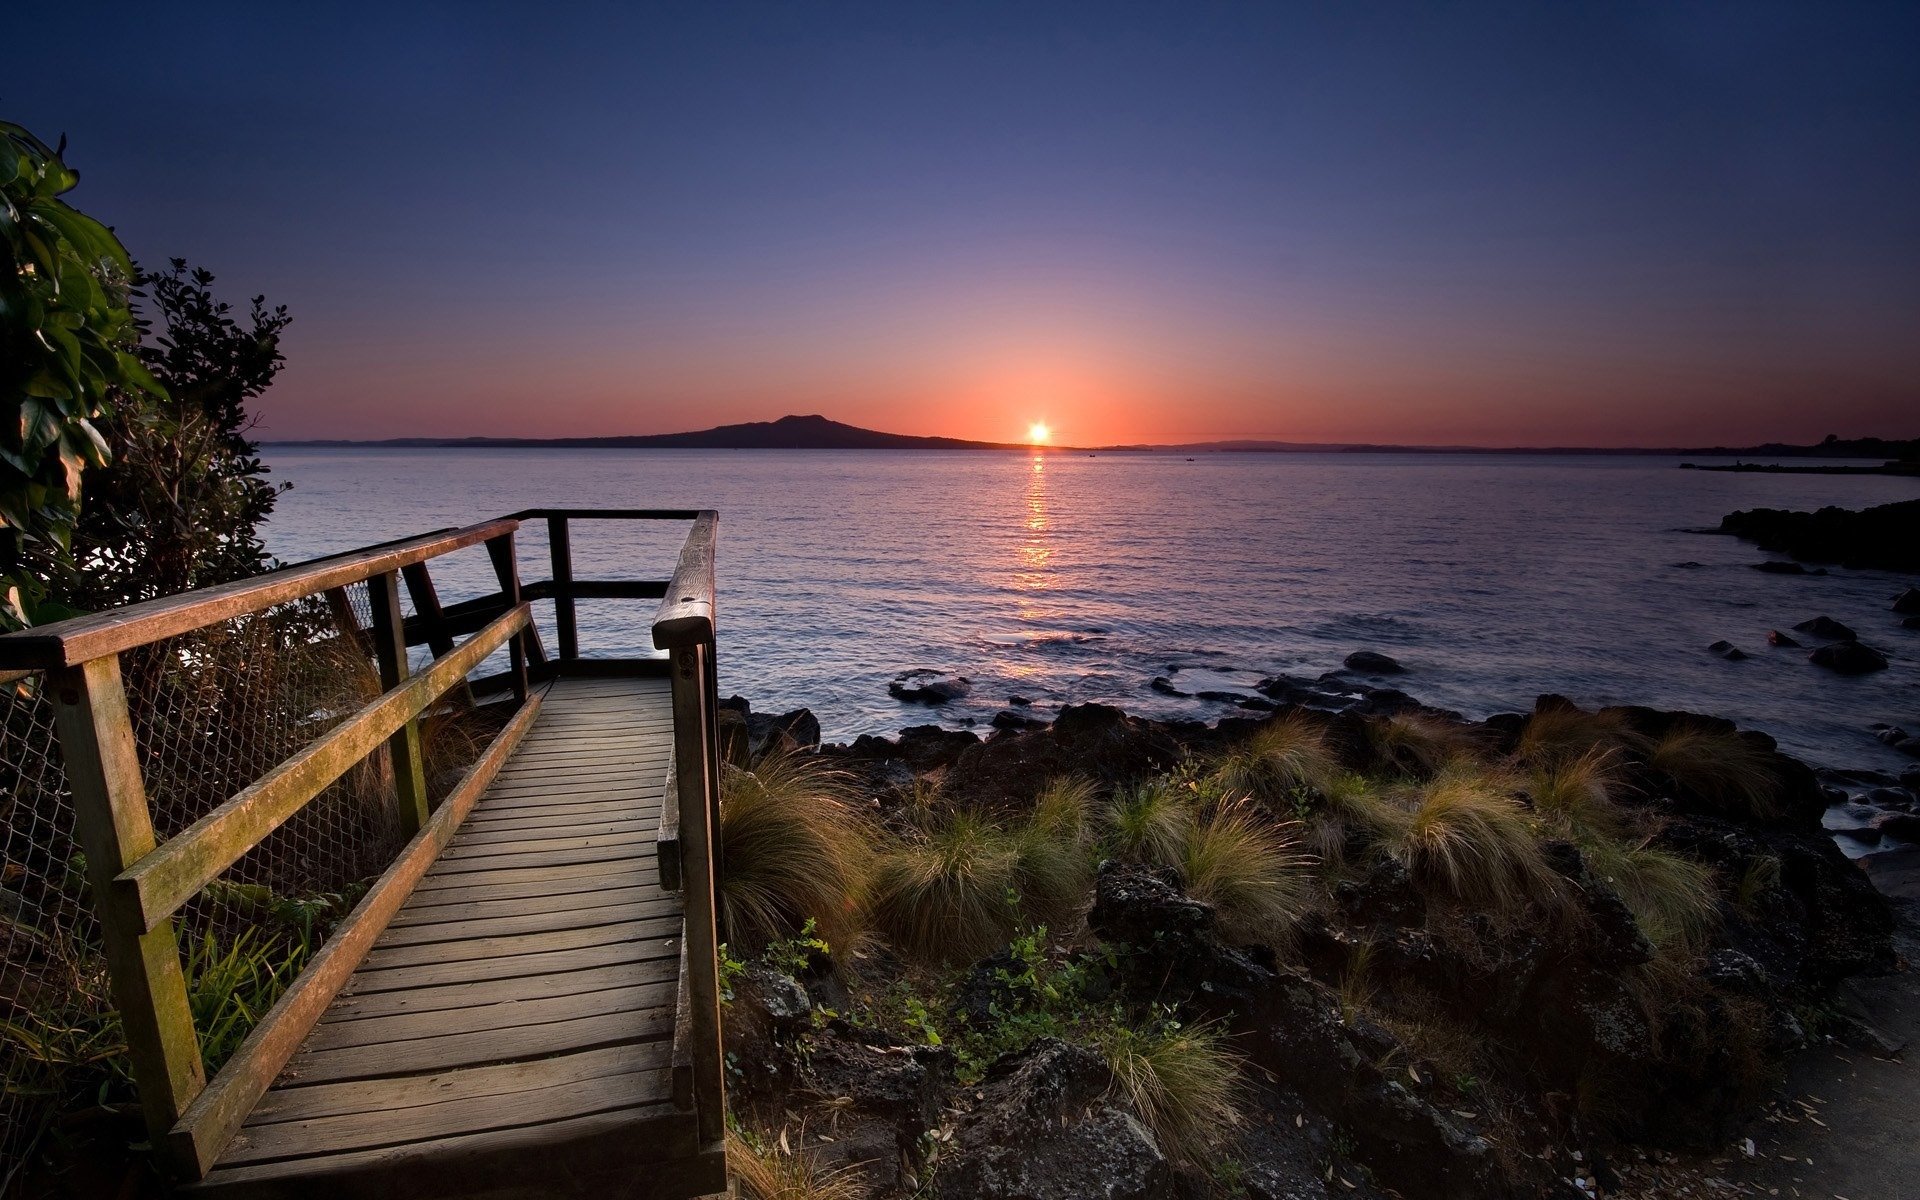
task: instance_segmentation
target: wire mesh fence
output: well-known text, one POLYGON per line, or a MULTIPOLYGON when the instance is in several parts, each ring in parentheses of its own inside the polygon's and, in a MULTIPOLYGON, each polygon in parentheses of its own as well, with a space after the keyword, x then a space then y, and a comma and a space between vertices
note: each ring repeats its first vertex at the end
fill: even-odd
MULTIPOLYGON (((4 680, 0 750, 0 1048, 5 1091, 0 1097, 0 1196, 14 1194, 22 1168, 74 1129, 76 1113, 131 1113, 134 1096, 85 878, 85 861, 73 840, 73 803, 62 769, 52 713, 37 674, 4 680)), ((148 807, 160 843, 174 837, 374 700, 382 690, 371 647, 369 589, 364 583, 235 618, 123 652, 121 668, 148 807)), ((405 843, 390 759, 384 747, 357 764, 203 888, 177 915, 177 931, 194 1025, 209 1074, 225 1062, 405 843)), ((446 795, 506 718, 506 705, 472 706, 458 687, 422 718, 423 754, 431 799, 446 795)))

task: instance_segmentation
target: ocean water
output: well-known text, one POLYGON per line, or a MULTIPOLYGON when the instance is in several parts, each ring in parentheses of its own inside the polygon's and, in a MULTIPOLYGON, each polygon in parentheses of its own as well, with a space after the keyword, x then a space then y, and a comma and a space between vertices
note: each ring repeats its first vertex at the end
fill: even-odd
MULTIPOLYGON (((1902 630, 1887 604, 1912 578, 1836 569, 1827 577, 1778 576, 1749 569, 1766 556, 1747 542, 1689 532, 1744 507, 1870 506, 1920 494, 1914 480, 1881 477, 1769 476, 1680 471, 1672 458, 1305 454, 1213 455, 556 450, 428 450, 268 447, 275 476, 293 483, 266 531, 271 550, 290 561, 538 505, 718 508, 721 684, 767 711, 811 707, 830 740, 933 721, 982 728, 1013 694, 1031 698, 1040 713, 1066 702, 1103 701, 1146 715, 1212 718, 1234 711, 1227 703, 1167 696, 1148 685, 1163 674, 1183 691, 1244 688, 1266 674, 1316 678, 1358 648, 1390 653, 1409 669, 1391 682, 1427 702, 1478 716, 1530 706, 1536 693, 1561 692, 1586 705, 1626 702, 1718 713, 1776 736, 1785 748, 1823 766, 1889 769, 1908 762, 1873 739, 1874 722, 1920 727, 1920 633, 1902 630), (1822 613, 1844 622, 1893 660, 1889 671, 1844 679, 1766 643, 1766 634, 1822 613), (973 680, 972 694, 939 710, 897 702, 886 683, 910 667, 956 672, 973 680), (1724 637, 1752 656, 1728 663, 1706 649, 1724 637)), ((667 577, 683 528, 598 522, 575 526, 576 577, 667 577)), ((652 602, 581 602, 582 647, 589 653, 644 652, 652 602)), ((434 565, 444 600, 491 590, 486 556, 476 548, 434 565)), ((528 526, 519 547, 526 579, 547 575, 544 528, 528 526)))

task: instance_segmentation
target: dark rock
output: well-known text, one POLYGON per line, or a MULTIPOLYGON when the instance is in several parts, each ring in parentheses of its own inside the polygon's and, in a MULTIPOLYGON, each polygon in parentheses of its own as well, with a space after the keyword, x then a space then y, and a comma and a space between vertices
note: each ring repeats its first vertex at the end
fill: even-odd
POLYGON ((1858 675, 1886 669, 1889 665, 1887 659, 1879 651, 1855 641, 1841 641, 1817 648, 1811 653, 1809 661, 1845 675, 1858 675))
POLYGON ((1911 843, 1920 843, 1920 815, 1906 812, 1891 812, 1881 814, 1873 820, 1871 827, 1875 832, 1902 842, 1911 843))
POLYGON ((1688 560, 1670 564, 1672 567, 1678 569, 1700 569, 1703 565, 1699 561, 1688 560))
POLYGON ((1394 674, 1403 673, 1406 669, 1398 661, 1387 655, 1376 652, 1363 650, 1351 653, 1343 660, 1345 666, 1349 669, 1371 674, 1394 674))
POLYGON ((1890 726, 1879 730, 1876 734, 1877 739, 1892 748, 1916 757, 1920 757, 1920 736, 1916 736, 1897 726, 1890 726))
POLYGON ((1152 690, 1166 695, 1185 698, 1190 694, 1176 687, 1168 676, 1156 676, 1150 681, 1149 686, 1152 690))
POLYGON ((958 801, 996 806, 1020 804, 1030 799, 1050 778, 1078 774, 1110 781, 1135 778, 1170 768, 1185 751, 1179 726, 1137 719, 1109 705, 1065 705, 1048 728, 1002 733, 983 743, 962 748, 947 784, 958 801))
POLYGON ((1909 630, 1920 630, 1920 616, 1908 616, 1903 619, 1901 623, 1901 628, 1909 630))
POLYGON ((1724 659, 1731 661, 1745 660, 1748 656, 1729 641, 1720 640, 1713 643, 1708 647, 1709 651, 1724 659))
POLYGON ((1416 926, 1425 918, 1426 904, 1408 869, 1395 858, 1382 858, 1363 879, 1342 881, 1334 889, 1334 897, 1346 917, 1362 923, 1379 925, 1416 926))
POLYGON ((971 681, 965 677, 923 668, 903 672, 888 684, 888 694, 904 702, 938 705, 963 697, 971 691, 971 681))
POLYGON ((1248 997, 1273 978, 1272 968, 1249 952, 1229 946, 1216 934, 1217 923, 1213 907, 1187 896, 1180 888, 1177 875, 1110 860, 1102 863, 1097 876, 1094 902, 1087 916, 1087 927, 1123 957, 1125 976, 1147 991, 1174 991, 1218 1002, 1248 997))
POLYGON ((1719 530, 1756 542, 1763 550, 1785 553, 1800 560, 1899 571, 1920 571, 1920 500, 1909 500, 1857 511, 1828 506, 1813 513, 1759 508, 1730 514, 1723 519, 1719 530))
POLYGON ((733 1011, 749 1011, 761 1014, 775 1035, 792 1035, 810 1027, 812 1008, 808 994, 801 982, 758 960, 747 963, 736 979, 734 985, 733 1011))
POLYGON ((1045 720, 1009 707, 995 713, 990 723, 995 729, 1022 730, 1043 728, 1048 724, 1045 720))
POLYGON ((1111 1098, 1112 1077, 1101 1057, 1090 1050, 1049 1037, 993 1065, 979 1089, 980 1099, 960 1123, 934 1182, 939 1196, 948 1200, 1168 1200, 1175 1195, 1174 1171, 1148 1128, 1111 1098))
POLYGON ((760 714, 745 710, 742 700, 746 737, 747 762, 757 762, 770 753, 816 749, 821 743, 821 730, 818 720, 810 710, 803 708, 777 715, 760 714))
POLYGON ((1823 615, 1795 624, 1795 629, 1826 641, 1846 641, 1855 640, 1856 634, 1847 625, 1823 615))
POLYGON ((1920 767, 1903 769, 1899 777, 1900 786, 1913 790, 1920 791, 1920 767))
POLYGON ((903 1184, 902 1164, 918 1164, 924 1151, 923 1136, 938 1125, 942 1085, 949 1071, 948 1053, 942 1049, 894 1044, 837 1023, 809 1043, 796 1087, 816 1100, 835 1104, 834 1142, 808 1148, 820 1168, 856 1168, 874 1190, 890 1191, 903 1184))
POLYGON ((1829 572, 1824 568, 1810 569, 1797 562, 1774 560, 1770 560, 1758 563, 1750 564, 1751 568, 1766 573, 1805 576, 1825 576, 1829 572))
POLYGON ((1891 610, 1896 613, 1920 615, 1920 588, 1909 587, 1892 601, 1891 610))
POLYGON ((970 748, 980 745, 980 738, 970 731, 949 729, 931 724, 907 727, 901 731, 897 743, 899 756, 906 759, 918 771, 951 766, 970 748))
POLYGON ((1631 910, 1613 889, 1591 873, 1580 849, 1569 842, 1552 842, 1545 847, 1545 856, 1549 866, 1574 886, 1588 921, 1590 932, 1587 956, 1593 964, 1605 969, 1617 969, 1652 962, 1655 949, 1640 928, 1631 910))
POLYGON ((1032 705, 1033 701, 1031 698, 1019 695, 1012 695, 1008 697, 1008 702, 1012 705, 1018 707, 1027 707, 1032 705))
POLYGON ((1770 630, 1767 636, 1767 640, 1770 645, 1783 648, 1800 648, 1802 644, 1791 636, 1779 630, 1770 630))
POLYGON ((1764 968, 1751 956, 1730 948, 1721 948, 1711 952, 1702 964, 1701 975, 1704 980, 1725 991, 1744 996, 1759 997, 1767 995, 1771 989, 1771 982, 1764 968))

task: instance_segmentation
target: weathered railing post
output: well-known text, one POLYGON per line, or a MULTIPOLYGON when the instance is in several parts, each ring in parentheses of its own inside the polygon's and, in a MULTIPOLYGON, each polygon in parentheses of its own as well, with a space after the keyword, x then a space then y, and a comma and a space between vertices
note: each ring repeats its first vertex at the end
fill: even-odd
POLYGON ((139 918, 116 903, 113 879, 152 850, 156 845, 117 653, 49 672, 46 678, 75 812, 75 837, 86 857, 88 878, 108 966, 113 997, 120 1015, 148 1129, 156 1145, 207 1083, 188 999, 173 922, 169 918, 148 931, 139 918))
POLYGON ((561 661, 579 658, 576 606, 573 591, 573 572, 568 518, 560 513, 547 516, 548 526, 558 651, 561 661))
MULTIPOLYGON (((399 598, 398 581, 393 571, 371 576, 367 581, 372 613, 372 631, 382 690, 389 691, 407 679, 409 669, 403 615, 399 598)), ((410 716, 388 741, 401 829, 405 837, 412 838, 426 824, 429 812, 419 720, 410 716)))
MULTIPOLYGON (((507 608, 517 608, 523 599, 513 532, 488 540, 486 546, 507 608)), ((510 665, 513 692, 517 701, 525 703, 529 692, 529 661, 532 656, 533 625, 529 622, 528 629, 515 637, 509 644, 510 665)))

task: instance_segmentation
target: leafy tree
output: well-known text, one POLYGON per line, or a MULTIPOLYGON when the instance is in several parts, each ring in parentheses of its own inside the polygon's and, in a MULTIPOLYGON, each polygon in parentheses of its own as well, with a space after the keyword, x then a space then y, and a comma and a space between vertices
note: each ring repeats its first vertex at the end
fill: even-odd
POLYGON ((278 337, 291 320, 284 305, 271 308, 257 295, 241 317, 213 294, 214 274, 174 258, 165 272, 138 274, 136 295, 150 298, 153 317, 139 314, 140 360, 165 389, 165 395, 119 406, 102 428, 115 453, 112 465, 89 473, 74 555, 77 572, 64 589, 66 600, 77 608, 98 609, 254 575, 271 564, 257 530, 283 489, 273 486, 248 434, 254 423, 246 405, 265 391, 284 364, 278 337))
POLYGON ((0 243, 7 258, 0 265, 0 628, 29 623, 46 597, 44 582, 67 567, 71 533, 80 505, 82 471, 108 462, 109 445, 95 424, 110 408, 115 394, 161 396, 163 391, 131 351, 136 333, 126 294, 134 270, 123 247, 107 228, 58 199, 78 182, 78 174, 63 163, 64 143, 52 149, 18 125, 0 121, 0 243))

